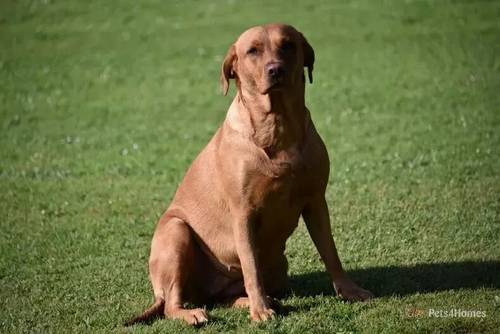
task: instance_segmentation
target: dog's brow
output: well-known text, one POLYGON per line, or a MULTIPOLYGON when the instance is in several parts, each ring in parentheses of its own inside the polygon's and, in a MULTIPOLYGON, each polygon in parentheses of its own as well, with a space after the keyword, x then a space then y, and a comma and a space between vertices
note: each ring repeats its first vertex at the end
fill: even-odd
POLYGON ((262 47, 264 43, 261 42, 263 41, 258 40, 254 40, 248 45, 251 47, 262 47))

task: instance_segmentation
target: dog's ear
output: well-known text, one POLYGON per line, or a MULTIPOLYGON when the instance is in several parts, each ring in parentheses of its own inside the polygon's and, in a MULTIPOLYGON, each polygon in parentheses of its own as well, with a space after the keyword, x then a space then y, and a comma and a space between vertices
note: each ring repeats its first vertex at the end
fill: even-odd
POLYGON ((236 58, 236 49, 233 43, 229 49, 223 63, 221 71, 221 83, 224 95, 227 95, 229 88, 229 80, 235 78, 234 66, 236 58))
POLYGON ((315 57, 314 51, 312 47, 308 42, 305 37, 301 34, 302 38, 302 46, 304 63, 304 67, 307 67, 308 71, 308 75, 309 81, 312 85, 313 79, 312 72, 313 72, 315 57))

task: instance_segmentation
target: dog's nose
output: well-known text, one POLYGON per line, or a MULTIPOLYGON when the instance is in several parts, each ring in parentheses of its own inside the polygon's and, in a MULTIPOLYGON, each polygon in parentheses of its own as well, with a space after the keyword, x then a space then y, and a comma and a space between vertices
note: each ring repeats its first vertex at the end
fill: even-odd
POLYGON ((271 64, 267 64, 266 68, 268 76, 273 79, 276 79, 284 75, 284 70, 281 64, 277 63, 269 63, 271 64))

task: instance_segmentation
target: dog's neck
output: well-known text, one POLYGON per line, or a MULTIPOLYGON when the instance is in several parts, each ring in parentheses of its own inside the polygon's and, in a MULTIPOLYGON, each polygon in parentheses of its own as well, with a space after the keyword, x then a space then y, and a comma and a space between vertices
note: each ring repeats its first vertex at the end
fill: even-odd
POLYGON ((304 98, 304 87, 302 86, 292 93, 283 91, 273 91, 267 94, 252 94, 240 89, 234 100, 228 114, 228 119, 230 126, 240 132, 251 140, 259 147, 266 151, 269 157, 273 157, 295 145, 300 145, 304 140, 309 117, 304 98))

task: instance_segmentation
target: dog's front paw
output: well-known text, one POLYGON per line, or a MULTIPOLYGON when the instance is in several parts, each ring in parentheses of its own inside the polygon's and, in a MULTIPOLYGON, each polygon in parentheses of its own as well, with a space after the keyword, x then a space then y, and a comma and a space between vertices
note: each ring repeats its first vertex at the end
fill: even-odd
POLYGON ((351 280, 346 277, 333 281, 334 288, 338 296, 343 299, 349 301, 365 301, 375 297, 370 291, 369 291, 362 288, 355 283, 351 280))
POLYGON ((250 316, 252 320, 253 321, 257 322, 266 321, 271 319, 275 317, 275 311, 271 308, 267 306, 263 305, 262 306, 254 307, 250 307, 250 316))

